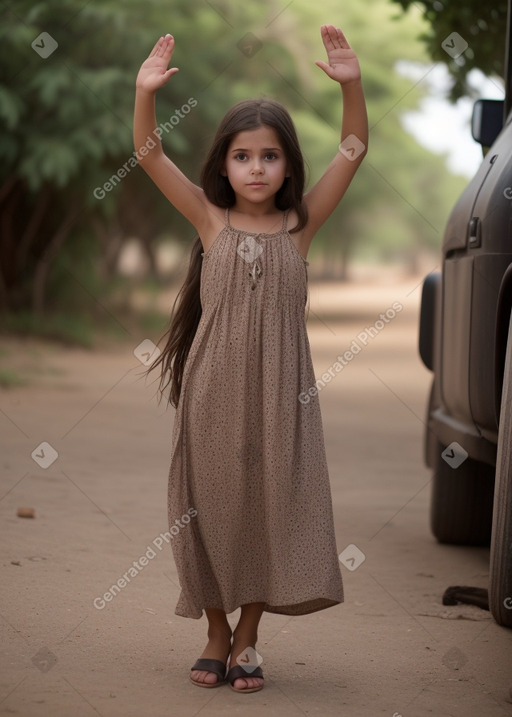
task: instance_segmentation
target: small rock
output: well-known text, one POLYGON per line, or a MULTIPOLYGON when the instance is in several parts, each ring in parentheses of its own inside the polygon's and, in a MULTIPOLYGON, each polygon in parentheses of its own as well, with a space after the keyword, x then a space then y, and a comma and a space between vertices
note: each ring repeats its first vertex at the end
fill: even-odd
POLYGON ((11 563, 12 565, 21 566, 21 562, 17 560, 12 560, 11 563))
POLYGON ((35 518, 35 509, 30 507, 18 507, 17 512, 17 517, 26 518, 35 518))

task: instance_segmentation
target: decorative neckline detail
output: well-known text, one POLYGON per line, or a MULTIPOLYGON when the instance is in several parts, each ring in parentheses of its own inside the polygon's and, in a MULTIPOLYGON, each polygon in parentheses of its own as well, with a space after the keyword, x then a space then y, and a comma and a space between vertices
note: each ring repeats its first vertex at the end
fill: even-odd
POLYGON ((283 216, 283 220, 281 228, 278 231, 270 233, 266 232, 257 232, 235 227, 230 224, 229 217, 229 208, 226 208, 225 215, 225 223, 226 227, 235 231, 248 235, 255 237, 275 236, 284 232, 288 233, 286 226, 288 215, 289 210, 285 210, 283 216))

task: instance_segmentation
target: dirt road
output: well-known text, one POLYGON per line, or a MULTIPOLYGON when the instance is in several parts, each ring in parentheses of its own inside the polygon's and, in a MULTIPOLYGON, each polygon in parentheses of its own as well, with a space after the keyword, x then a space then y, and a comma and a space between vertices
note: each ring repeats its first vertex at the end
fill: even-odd
POLYGON ((2 567, 0 714, 28 717, 59 717, 99 715, 103 717, 253 715, 389 717, 501 717, 512 714, 512 632, 497 626, 488 613, 472 606, 442 607, 441 594, 450 585, 487 586, 489 551, 437 545, 428 529, 430 474, 421 461, 425 406, 430 377, 416 354, 419 280, 339 287, 312 285, 309 331, 317 377, 330 376, 319 386, 332 488, 337 539, 346 589, 345 605, 298 618, 263 614, 258 649, 264 660, 265 690, 251 695, 237 695, 227 687, 209 691, 196 688, 188 680, 189 668, 203 649, 206 623, 174 616, 179 587, 170 547, 166 538, 166 486, 173 412, 156 403, 155 388, 141 377, 143 367, 132 351, 147 336, 134 336, 125 344, 90 352, 34 342, 6 341, 2 361, 30 377, 30 385, 0 392, 2 567), (19 506, 35 508, 35 519, 16 517, 19 506))

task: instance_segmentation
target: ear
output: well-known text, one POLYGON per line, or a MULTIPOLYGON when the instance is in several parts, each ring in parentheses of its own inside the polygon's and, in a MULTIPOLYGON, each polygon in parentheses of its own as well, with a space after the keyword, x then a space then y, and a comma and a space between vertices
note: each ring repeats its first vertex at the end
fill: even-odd
POLYGON ((285 177, 288 178, 291 176, 291 172, 290 167, 288 162, 287 161, 285 177))
POLYGON ((221 176, 227 177, 227 173, 225 163, 224 163, 221 168, 219 173, 220 173, 221 176))

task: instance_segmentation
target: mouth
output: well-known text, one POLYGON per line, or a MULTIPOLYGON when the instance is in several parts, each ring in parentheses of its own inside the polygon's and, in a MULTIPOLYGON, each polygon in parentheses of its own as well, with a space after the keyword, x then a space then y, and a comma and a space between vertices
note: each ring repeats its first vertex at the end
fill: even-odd
POLYGON ((266 186, 265 183, 261 182, 252 182, 248 184, 248 186, 253 187, 259 187, 266 186))

